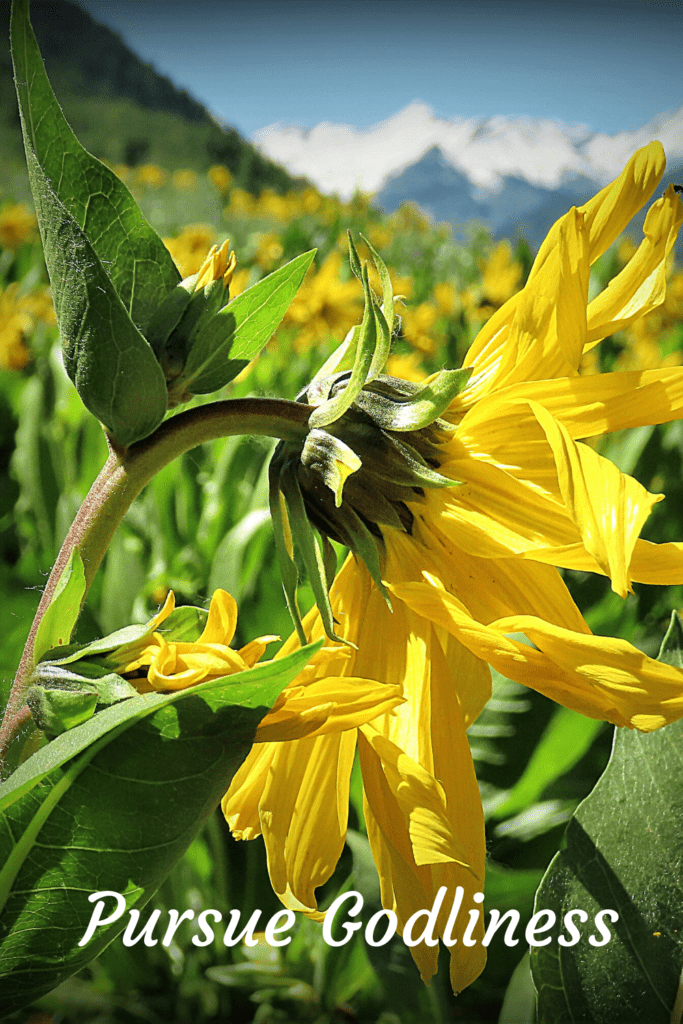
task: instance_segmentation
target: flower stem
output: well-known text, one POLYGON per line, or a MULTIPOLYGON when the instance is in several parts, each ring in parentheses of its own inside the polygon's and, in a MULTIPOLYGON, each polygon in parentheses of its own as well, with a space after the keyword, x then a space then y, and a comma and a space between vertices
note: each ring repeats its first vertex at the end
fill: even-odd
POLYGON ((149 437, 123 451, 112 450, 109 458, 89 491, 66 537, 42 595, 14 681, 0 731, 0 779, 6 773, 4 757, 27 721, 25 695, 34 665, 33 653, 37 630, 54 594, 59 579, 72 551, 77 548, 84 563, 86 594, 116 530, 133 501, 155 474, 178 456, 204 442, 234 435, 264 435, 291 441, 304 440, 311 409, 306 405, 279 399, 248 398, 215 402, 188 410, 169 418, 149 437))

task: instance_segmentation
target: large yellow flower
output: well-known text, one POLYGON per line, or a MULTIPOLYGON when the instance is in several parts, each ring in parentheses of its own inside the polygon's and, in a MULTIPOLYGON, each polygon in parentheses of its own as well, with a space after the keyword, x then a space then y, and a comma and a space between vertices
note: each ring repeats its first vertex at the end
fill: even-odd
MULTIPOLYGON (((264 835, 273 887, 286 905, 318 917, 315 890, 331 876, 344 843, 351 767, 356 745, 360 756, 368 836, 380 878, 383 905, 396 911, 401 927, 416 910, 430 908, 441 885, 449 889, 438 924, 442 934, 457 885, 464 886, 462 928, 474 893, 483 888, 485 852, 483 814, 466 734, 491 693, 490 665, 572 709, 622 725, 650 731, 683 715, 683 672, 649 659, 625 641, 593 636, 555 568, 564 566, 608 575, 616 592, 625 597, 632 582, 683 583, 683 544, 650 545, 638 536, 652 505, 659 499, 579 440, 626 427, 663 422, 683 416, 683 368, 580 377, 577 372, 583 352, 664 300, 666 258, 683 218, 683 206, 672 187, 648 211, 641 248, 604 292, 588 302, 589 269, 653 192, 666 164, 660 143, 654 143, 634 155, 620 177, 583 207, 573 209, 554 225, 540 250, 526 286, 492 315, 468 353, 469 382, 444 415, 456 429, 442 445, 439 471, 461 485, 417 494, 399 528, 382 526, 382 577, 393 599, 391 611, 363 563, 350 555, 330 592, 336 634, 357 648, 341 648, 309 675, 364 676, 402 685, 406 703, 353 731, 253 749, 222 803, 233 833, 242 838, 264 835), (514 632, 524 632, 534 648, 507 638, 514 632)), ((451 948, 451 979, 456 992, 476 978, 486 961, 480 930, 472 947, 459 941, 451 948)), ((411 950, 425 980, 435 972, 438 948, 421 943, 411 950)), ((323 636, 321 616, 314 609, 303 623, 308 637, 323 636)))

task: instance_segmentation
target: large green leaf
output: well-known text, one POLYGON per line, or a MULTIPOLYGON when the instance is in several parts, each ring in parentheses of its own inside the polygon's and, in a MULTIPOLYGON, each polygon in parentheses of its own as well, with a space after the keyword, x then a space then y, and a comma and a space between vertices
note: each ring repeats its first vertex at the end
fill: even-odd
MULTIPOLYGON (((165 378, 154 354, 132 317, 142 324, 178 276, 166 283, 154 268, 157 259, 164 261, 145 234, 156 237, 138 214, 138 235, 131 226, 135 218, 117 185, 115 176, 86 153, 73 137, 52 94, 28 18, 28 0, 15 0, 11 20, 13 58, 28 170, 64 349, 65 365, 84 404, 123 447, 148 435, 161 421, 168 405, 165 378)), ((136 212, 135 203, 125 190, 136 212)))
POLYGON ((319 644, 235 675, 172 694, 147 694, 110 707, 78 727, 58 737, 23 764, 0 790, 0 924, 0 1015, 24 1006, 87 964, 128 925, 128 913, 109 926, 98 929, 86 945, 79 947, 94 908, 87 896, 103 890, 124 894, 128 908, 142 909, 185 850, 217 804, 250 748, 256 727, 283 688, 300 670, 319 644))
POLYGON ((301 284, 315 254, 314 249, 297 257, 235 298, 216 315, 199 334, 188 356, 182 382, 185 391, 192 394, 207 394, 219 389, 235 377, 258 353, 275 331, 301 284))
POLYGON ((145 220, 128 188, 108 167, 85 150, 73 134, 52 91, 29 20, 29 0, 14 0, 11 29, 13 61, 26 144, 30 146, 55 194, 88 238, 123 304, 138 328, 144 333, 146 326, 162 299, 180 281, 180 275, 162 240, 145 220))
MULTIPOLYGON (((567 829, 566 847, 555 856, 537 893, 536 908, 553 910, 560 924, 568 910, 583 910, 588 916, 587 924, 578 924, 581 940, 573 946, 562 946, 555 940, 547 946, 531 948, 532 971, 539 998, 539 1021, 543 1024, 641 1024, 667 1024, 681 1017, 673 1014, 674 1005, 680 1006, 680 982, 683 959, 683 720, 650 734, 617 729, 610 763, 590 796, 579 806, 567 829), (612 939, 598 947, 590 943, 590 936, 600 937, 594 923, 596 913, 613 909, 619 916, 617 923, 603 919, 612 939)), ((680 620, 675 616, 659 658, 681 668, 683 647, 680 620)))

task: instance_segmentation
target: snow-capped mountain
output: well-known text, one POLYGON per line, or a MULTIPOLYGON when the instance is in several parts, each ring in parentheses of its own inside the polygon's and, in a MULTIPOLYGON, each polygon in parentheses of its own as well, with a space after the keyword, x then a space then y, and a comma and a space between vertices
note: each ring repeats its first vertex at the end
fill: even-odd
POLYGON ((637 130, 610 135, 582 125, 569 125, 559 121, 498 117, 483 120, 438 118, 427 104, 414 102, 391 118, 365 129, 324 122, 310 129, 275 124, 254 134, 255 145, 268 157, 284 165, 291 173, 309 178, 324 192, 336 192, 346 199, 357 189, 376 194, 376 202, 389 212, 406 200, 414 201, 438 219, 456 224, 477 220, 488 224, 496 236, 513 235, 520 229, 533 244, 537 242, 552 221, 574 203, 581 202, 617 175, 635 150, 655 138, 664 144, 670 171, 680 179, 683 168, 683 108, 662 114, 637 130))
POLYGON ((428 151, 438 146, 447 163, 460 172, 477 188, 493 193, 501 187, 504 178, 513 176, 545 189, 559 189, 569 178, 584 177, 604 184, 618 173, 634 150, 657 137, 664 145, 670 164, 683 162, 683 108, 663 114, 635 131, 610 135, 583 125, 569 125, 560 121, 497 117, 482 119, 440 118, 424 103, 414 102, 387 120, 363 129, 323 122, 311 129, 274 124, 257 131, 252 139, 266 156, 284 165, 292 173, 310 178, 323 192, 337 192, 346 199, 358 188, 372 193, 379 192, 390 177, 419 161, 428 151))

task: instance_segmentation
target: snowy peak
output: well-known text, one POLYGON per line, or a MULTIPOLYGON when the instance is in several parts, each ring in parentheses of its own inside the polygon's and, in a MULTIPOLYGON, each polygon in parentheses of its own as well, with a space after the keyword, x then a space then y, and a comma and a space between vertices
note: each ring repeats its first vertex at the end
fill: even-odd
POLYGON ((336 192, 348 198, 356 188, 374 193, 379 191, 394 177, 418 162, 436 146, 451 169, 465 175, 473 187, 492 193, 503 188, 505 179, 513 177, 541 189, 557 190, 573 179, 582 178, 603 184, 616 175, 634 150, 658 137, 664 145, 670 164, 683 163, 683 108, 662 114, 636 131, 611 134, 596 132, 586 125, 569 125, 560 121, 499 117, 486 119, 440 118, 423 102, 414 102, 386 120, 364 129, 324 122, 310 129, 274 124, 255 133, 254 141, 265 155, 282 164, 293 174, 308 176, 323 192, 336 192))

